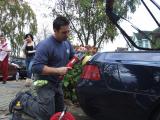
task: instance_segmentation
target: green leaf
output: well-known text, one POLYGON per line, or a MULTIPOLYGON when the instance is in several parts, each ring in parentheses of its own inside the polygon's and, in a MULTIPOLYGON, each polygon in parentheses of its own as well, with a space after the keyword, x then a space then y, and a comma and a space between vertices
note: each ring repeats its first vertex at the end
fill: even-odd
POLYGON ((69 82, 68 81, 64 81, 64 85, 66 88, 69 84, 69 82))

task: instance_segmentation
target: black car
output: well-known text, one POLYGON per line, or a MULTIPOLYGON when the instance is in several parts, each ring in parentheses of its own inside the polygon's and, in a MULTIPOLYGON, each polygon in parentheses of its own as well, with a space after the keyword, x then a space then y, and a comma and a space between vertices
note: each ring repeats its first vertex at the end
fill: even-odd
MULTIPOLYGON (((88 64, 84 66, 82 74, 77 86, 77 92, 80 104, 83 110, 90 116, 98 120, 148 120, 148 118, 155 116, 160 115, 160 98, 159 100, 160 94, 160 52, 135 52, 111 53, 113 52, 107 53, 97 53, 88 63, 88 64)), ((159 120, 158 118, 153 120, 159 120)))
POLYGON ((12 63, 16 64, 20 67, 18 68, 19 76, 21 79, 28 77, 27 76, 27 72, 26 67, 25 58, 15 57, 10 57, 12 63))
MULTIPOLYGON (((83 67, 83 71, 80 79, 78 82, 76 90, 78 98, 80 105, 86 114, 93 118, 97 120, 160 120, 160 49, 151 47, 152 48, 146 48, 142 46, 138 46, 125 31, 118 23, 118 21, 121 17, 113 13, 113 0, 106 0, 107 2, 111 2, 106 4, 106 11, 107 15, 115 26, 116 26, 124 36, 129 44, 133 47, 142 50, 140 51, 113 52, 106 52, 98 53, 92 57, 88 63, 83 67)), ((145 33, 144 33, 137 28, 138 32, 139 32, 147 38, 145 33)), ((153 3, 157 6, 156 2, 153 3)))

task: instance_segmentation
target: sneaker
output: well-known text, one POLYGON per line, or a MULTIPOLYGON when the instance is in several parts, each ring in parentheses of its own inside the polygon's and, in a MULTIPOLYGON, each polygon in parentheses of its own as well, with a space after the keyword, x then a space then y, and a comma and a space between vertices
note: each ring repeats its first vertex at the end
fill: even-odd
POLYGON ((19 92, 19 94, 18 92, 14 99, 12 99, 9 105, 9 112, 12 113, 14 108, 16 105, 17 101, 19 101, 24 93, 23 92, 19 92))

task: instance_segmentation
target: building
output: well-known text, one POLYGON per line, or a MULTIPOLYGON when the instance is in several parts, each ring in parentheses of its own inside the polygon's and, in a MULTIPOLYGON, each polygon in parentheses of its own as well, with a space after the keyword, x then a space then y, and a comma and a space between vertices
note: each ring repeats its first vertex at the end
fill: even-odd
MULTIPOLYGON (((137 46, 145 48, 151 48, 151 42, 150 41, 152 40, 153 34, 152 36, 152 31, 143 31, 143 35, 142 33, 133 33, 133 36, 131 38, 135 43, 137 46)), ((128 50, 131 51, 138 51, 140 50, 131 45, 126 45, 128 46, 128 50)))
MULTIPOLYGON (((152 31, 141 31, 144 33, 134 33, 132 37, 131 38, 135 43, 137 46, 145 48, 160 48, 160 28, 158 28, 152 31)), ((139 49, 135 48, 135 47, 129 44, 130 45, 127 45, 128 50, 131 51, 139 51, 139 49)))

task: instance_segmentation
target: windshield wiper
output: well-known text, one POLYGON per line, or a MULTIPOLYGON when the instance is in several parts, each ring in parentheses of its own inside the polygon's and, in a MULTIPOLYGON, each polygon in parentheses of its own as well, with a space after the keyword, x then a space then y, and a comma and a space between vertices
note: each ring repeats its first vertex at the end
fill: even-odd
MULTIPOLYGON (((106 13, 109 18, 111 21, 120 31, 127 39, 125 40, 129 40, 126 42, 130 42, 133 46, 134 47, 141 50, 160 50, 160 48, 155 49, 153 48, 144 48, 137 45, 135 43, 131 38, 125 31, 118 23, 118 21, 123 17, 121 17, 117 15, 113 12, 113 8, 114 0, 106 0, 106 13)), ((140 33, 145 35, 146 37, 146 34, 139 29, 137 27, 136 30, 138 30, 140 33)), ((133 25, 131 26, 135 28, 133 25)))

